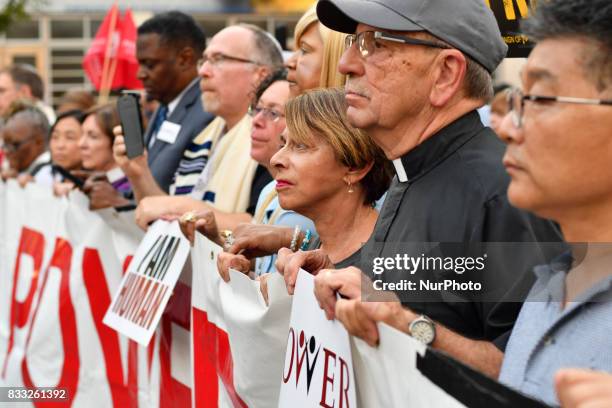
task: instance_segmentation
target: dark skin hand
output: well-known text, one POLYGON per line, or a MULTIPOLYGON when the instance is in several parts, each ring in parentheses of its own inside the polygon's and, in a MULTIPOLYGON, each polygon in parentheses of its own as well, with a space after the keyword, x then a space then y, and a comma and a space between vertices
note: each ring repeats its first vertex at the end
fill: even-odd
POLYGON ((2 171, 1 176, 3 181, 7 181, 8 179, 15 178, 18 176, 18 172, 15 170, 11 168, 9 168, 7 169, 2 171))
POLYGON ((274 254, 281 248, 289 246, 292 238, 293 230, 292 228, 263 225, 248 223, 240 223, 233 231, 234 243, 226 251, 235 254, 239 253, 249 258, 259 257, 274 254))
POLYGON ((195 231, 199 232, 217 244, 223 246, 224 242, 219 233, 214 213, 212 210, 205 210, 207 211, 193 212, 191 216, 187 218, 188 212, 179 218, 181 231, 190 242, 192 246, 195 238, 195 231))
POLYGON ((83 187, 83 191, 90 199, 89 210, 95 210, 113 207, 119 207, 131 204, 131 202, 122 196, 110 183, 104 174, 94 173, 87 178, 83 187))

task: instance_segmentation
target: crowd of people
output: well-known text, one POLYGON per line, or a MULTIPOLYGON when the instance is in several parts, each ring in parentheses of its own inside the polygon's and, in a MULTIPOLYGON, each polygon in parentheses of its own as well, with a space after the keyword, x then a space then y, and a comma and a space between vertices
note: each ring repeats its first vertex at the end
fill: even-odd
MULTIPOLYGON (((90 208, 135 208, 135 222, 144 229, 157 219, 178 220, 184 235, 192 241, 197 231, 225 248, 218 260, 219 274, 228 281, 230 267, 260 281, 266 299, 268 274, 281 273, 292 295, 300 268, 315 275, 315 296, 328 318, 340 320, 348 332, 375 347, 379 341, 376 323, 385 323, 533 398, 564 407, 612 407, 612 360, 607 353, 612 347, 612 276, 607 263, 612 257, 612 179, 609 172, 612 155, 612 4, 607 0, 553 0, 538 3, 534 15, 523 21, 522 29, 536 43, 521 73, 522 88, 493 84, 493 73, 508 52, 494 16, 483 1, 440 0, 435 2, 320 0, 302 16, 295 28, 295 51, 286 60, 278 40, 257 26, 239 23, 222 29, 209 41, 191 16, 177 11, 157 14, 139 26, 136 51, 143 86, 144 155, 129 159, 115 103, 97 105, 89 93, 75 90, 66 94, 55 113, 42 102, 43 82, 30 67, 16 65, 0 70, 0 102, 3 178, 46 185, 61 197, 77 187, 90 197, 90 208), (508 287, 497 300, 470 297, 459 300, 440 291, 426 302, 399 291, 371 294, 372 280, 387 278, 373 274, 373 258, 393 258, 408 243, 528 243, 533 252, 512 253, 512 278, 524 302, 518 302, 508 287), (490 105, 490 127, 482 123, 478 110, 490 105), (558 243, 548 251, 543 243, 558 243)), ((503 265, 488 266, 488 279, 495 280, 503 265)))

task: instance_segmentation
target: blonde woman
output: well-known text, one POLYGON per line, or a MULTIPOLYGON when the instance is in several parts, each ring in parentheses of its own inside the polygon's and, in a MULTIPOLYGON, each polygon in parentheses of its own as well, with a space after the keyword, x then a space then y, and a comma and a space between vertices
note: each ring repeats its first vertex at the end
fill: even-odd
POLYGON ((296 50, 286 64, 290 86, 291 98, 295 97, 307 90, 316 88, 341 87, 345 85, 345 76, 338 72, 338 63, 344 50, 344 41, 346 34, 333 31, 319 23, 316 13, 316 3, 302 16, 296 25, 294 36, 296 50))

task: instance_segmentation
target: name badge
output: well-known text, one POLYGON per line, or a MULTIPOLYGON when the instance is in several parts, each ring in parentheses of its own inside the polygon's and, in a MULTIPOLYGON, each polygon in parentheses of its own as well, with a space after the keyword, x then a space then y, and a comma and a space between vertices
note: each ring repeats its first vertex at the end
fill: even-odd
POLYGON ((168 121, 164 121, 161 126, 156 136, 156 139, 163 141, 172 145, 176 140, 181 128, 181 125, 168 121))

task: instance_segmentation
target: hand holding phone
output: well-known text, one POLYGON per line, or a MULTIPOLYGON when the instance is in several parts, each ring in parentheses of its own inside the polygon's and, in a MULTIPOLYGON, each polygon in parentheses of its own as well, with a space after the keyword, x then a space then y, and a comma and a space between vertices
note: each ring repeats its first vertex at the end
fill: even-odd
POLYGON ((144 142, 142 120, 141 111, 139 101, 139 96, 132 93, 125 93, 117 100, 117 107, 125 141, 127 157, 131 159, 143 155, 144 151, 144 142))

